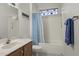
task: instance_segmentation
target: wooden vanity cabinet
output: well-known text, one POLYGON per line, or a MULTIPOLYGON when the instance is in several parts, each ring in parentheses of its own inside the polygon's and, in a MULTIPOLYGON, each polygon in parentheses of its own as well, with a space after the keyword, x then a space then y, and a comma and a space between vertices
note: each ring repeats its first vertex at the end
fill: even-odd
POLYGON ((30 42, 28 43, 22 47, 11 53, 6 56, 32 56, 32 42, 30 42))
POLYGON ((24 56, 32 56, 32 42, 29 43, 24 46, 24 56))
POLYGON ((15 51, 9 54, 8 56, 23 56, 23 48, 20 48, 15 51))

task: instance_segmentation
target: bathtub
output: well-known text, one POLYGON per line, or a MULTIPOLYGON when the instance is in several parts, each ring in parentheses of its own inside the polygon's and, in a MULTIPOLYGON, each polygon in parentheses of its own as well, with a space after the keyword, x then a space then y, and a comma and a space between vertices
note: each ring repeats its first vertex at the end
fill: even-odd
POLYGON ((63 46, 61 44, 57 44, 47 43, 39 43, 39 45, 33 45, 33 52, 39 53, 37 54, 40 56, 62 56, 63 54, 63 46), (37 47, 35 50, 34 47, 37 47))

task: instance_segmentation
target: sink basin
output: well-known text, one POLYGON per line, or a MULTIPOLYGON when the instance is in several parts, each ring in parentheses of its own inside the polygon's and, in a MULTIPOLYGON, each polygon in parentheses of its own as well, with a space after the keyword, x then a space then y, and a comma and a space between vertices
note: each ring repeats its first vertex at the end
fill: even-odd
POLYGON ((20 43, 18 42, 12 42, 14 43, 6 44, 0 48, 4 49, 9 49, 17 45, 18 44, 20 43))

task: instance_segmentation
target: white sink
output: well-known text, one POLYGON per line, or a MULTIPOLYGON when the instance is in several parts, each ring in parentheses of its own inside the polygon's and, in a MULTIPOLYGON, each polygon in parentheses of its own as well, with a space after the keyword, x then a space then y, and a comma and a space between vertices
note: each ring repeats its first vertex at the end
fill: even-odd
POLYGON ((13 43, 3 45, 1 48, 4 49, 9 49, 15 46, 21 42, 11 42, 13 43))

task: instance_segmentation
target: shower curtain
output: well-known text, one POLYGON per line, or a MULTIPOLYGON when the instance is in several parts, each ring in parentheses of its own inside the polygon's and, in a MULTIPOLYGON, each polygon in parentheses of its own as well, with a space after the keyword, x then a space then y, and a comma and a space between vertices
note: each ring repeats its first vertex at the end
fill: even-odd
POLYGON ((32 44, 34 45, 38 45, 40 43, 44 43, 43 28, 42 20, 40 14, 41 13, 32 13, 32 44))

